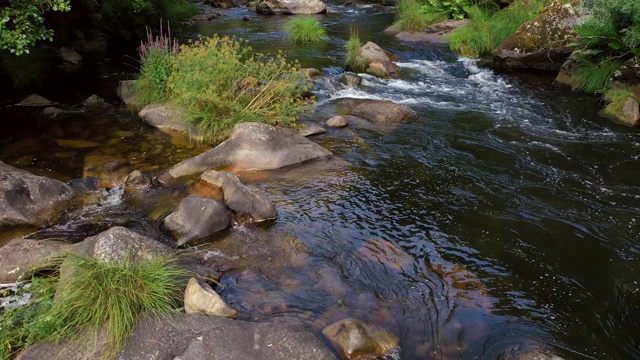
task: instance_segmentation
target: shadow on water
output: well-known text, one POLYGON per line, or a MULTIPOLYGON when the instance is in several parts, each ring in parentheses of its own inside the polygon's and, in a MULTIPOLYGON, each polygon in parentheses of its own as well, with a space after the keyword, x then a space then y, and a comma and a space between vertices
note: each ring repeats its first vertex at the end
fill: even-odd
MULTIPOLYGON (((382 325, 400 337, 404 359, 491 359, 503 357, 528 347, 548 348, 567 358, 640 358, 638 339, 640 335, 638 215, 640 192, 638 132, 610 124, 597 117, 598 100, 553 88, 549 82, 494 72, 440 48, 422 48, 398 43, 380 32, 393 21, 392 12, 376 5, 331 6, 328 15, 319 17, 333 39, 323 45, 298 47, 285 42, 282 27, 288 16, 262 17, 237 8, 226 12, 225 17, 195 26, 184 37, 217 33, 245 38, 259 51, 282 50, 305 66, 322 67, 327 75, 316 83, 320 109, 309 121, 323 121, 338 98, 350 97, 390 99, 415 109, 419 116, 393 129, 351 127, 314 138, 349 163, 338 166, 293 168, 282 172, 242 174, 243 180, 270 198, 278 207, 279 220, 271 226, 235 225, 227 234, 203 241, 196 250, 222 268, 221 295, 247 319, 306 323, 315 331, 346 316, 382 325), (363 41, 373 40, 400 55, 401 78, 379 79, 365 75, 361 89, 343 89, 336 85, 344 53, 342 47, 355 26, 363 41), (241 21, 247 13, 253 21, 241 21)), ((137 119, 118 109, 102 118, 81 116, 63 121, 38 120, 35 133, 15 133, 0 146, 2 160, 36 173, 67 180, 82 178, 88 154, 122 156, 132 168, 162 169, 203 150, 192 144, 173 140, 142 125, 137 119), (99 143, 94 149, 60 149, 56 139, 69 137, 99 143)), ((93 232, 72 224, 77 218, 128 226, 170 242, 170 237, 158 224, 190 190, 189 183, 180 187, 155 189, 141 195, 101 191, 67 223, 46 231, 44 237, 93 232)))

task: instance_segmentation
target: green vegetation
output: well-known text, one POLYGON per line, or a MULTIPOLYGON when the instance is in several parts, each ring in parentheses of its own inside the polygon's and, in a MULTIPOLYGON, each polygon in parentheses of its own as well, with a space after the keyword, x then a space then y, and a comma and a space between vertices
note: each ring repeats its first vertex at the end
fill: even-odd
POLYGON ((43 279, 34 279, 32 289, 34 300, 26 305, 9 310, 5 313, 0 321, 0 360, 9 359, 24 347, 42 340, 59 340, 71 337, 97 341, 100 331, 104 331, 105 339, 102 358, 114 358, 141 317, 150 314, 165 316, 171 315, 179 304, 182 287, 182 279, 189 275, 187 271, 180 269, 173 258, 159 257, 148 261, 128 259, 122 263, 103 262, 75 254, 68 254, 63 264, 69 271, 63 278, 55 277, 43 279), (58 294, 53 300, 53 293, 58 294))
POLYGON ((396 22, 394 23, 401 31, 420 32, 425 30, 432 24, 449 19, 459 20, 468 17, 470 8, 475 7, 486 9, 495 9, 497 5, 491 0, 400 0, 397 5, 398 13, 396 22))
POLYGON ((365 72, 368 66, 368 60, 362 56, 361 43, 358 36, 357 32, 352 31, 349 40, 346 42, 345 47, 346 52, 345 61, 347 69, 354 72, 359 73, 365 72))
POLYGON ((596 63, 594 63, 585 58, 580 60, 580 64, 571 69, 572 75, 576 85, 576 90, 591 94, 604 92, 608 88, 611 77, 616 70, 620 67, 621 63, 619 60, 613 59, 609 59, 596 63))
POLYGON ((41 47, 33 47, 30 51, 19 56, 6 52, 0 52, 0 71, 6 75, 12 80, 13 89, 22 89, 34 84, 41 85, 50 67, 50 60, 45 50, 41 47))
POLYGON ((496 12, 492 11, 485 7, 474 6, 466 9, 471 20, 470 24, 455 31, 450 34, 449 39, 451 49, 459 52, 464 56, 477 57, 491 52, 510 35, 514 33, 523 24, 537 15, 542 7, 542 2, 531 1, 526 3, 515 3, 508 7, 496 12))
POLYGON ((292 126, 297 120, 297 116, 306 108, 302 95, 306 88, 308 76, 300 67, 298 63, 289 63, 283 55, 267 56, 260 54, 253 54, 245 42, 223 37, 214 36, 182 47, 174 62, 173 71, 167 82, 171 102, 178 106, 186 121, 197 126, 205 137, 214 141, 224 140, 236 124, 244 122, 263 122, 278 126, 292 126))
POLYGON ((178 45, 171 37, 171 29, 168 23, 165 33, 161 27, 159 36, 154 37, 149 29, 147 31, 147 41, 142 43, 141 47, 140 62, 140 72, 137 80, 135 84, 135 97, 134 102, 140 104, 147 104, 167 101, 169 96, 167 82, 173 70, 173 63, 179 51, 178 45))
POLYGON ((62 12, 70 10, 70 0, 42 0, 38 1, 26 0, 14 0, 5 5, 0 5, 0 51, 8 51, 12 54, 18 55, 29 53, 29 49, 39 40, 47 40, 52 41, 53 35, 53 30, 49 29, 45 26, 44 13, 51 11, 60 11, 62 12))
POLYGON ((326 31, 317 19, 310 17, 300 17, 287 21, 285 28, 287 32, 287 38, 294 43, 310 43, 326 41, 328 38, 326 31))

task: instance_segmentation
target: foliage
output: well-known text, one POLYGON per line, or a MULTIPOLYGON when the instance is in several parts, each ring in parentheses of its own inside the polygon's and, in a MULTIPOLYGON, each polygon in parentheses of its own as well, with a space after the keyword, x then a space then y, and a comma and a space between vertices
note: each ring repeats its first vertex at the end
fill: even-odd
POLYGON ((514 33, 523 24, 536 16, 542 7, 541 3, 532 1, 527 3, 515 3, 508 7, 496 12, 492 12, 488 8, 475 6, 467 8, 466 10, 471 20, 470 24, 459 29, 453 32, 449 35, 449 45, 451 49, 459 52, 465 56, 476 57, 481 55, 490 53, 510 35, 514 33))
POLYGON ((614 72, 619 68, 621 64, 619 60, 611 59, 597 63, 594 63, 586 59, 581 59, 581 62, 571 70, 574 81, 577 90, 587 93, 601 93, 605 92, 609 85, 610 80, 614 72))
POLYGON ((8 52, 4 52, 0 53, 0 71, 11 78, 14 89, 22 89, 32 85, 41 85, 43 80, 46 76, 50 65, 50 60, 47 54, 41 46, 30 49, 29 53, 25 53, 19 56, 8 52))
POLYGON ((469 8, 476 6, 487 10, 494 9, 496 5, 493 0, 400 0, 397 5, 398 11, 397 19, 395 23, 402 31, 419 32, 426 30, 432 24, 449 19, 459 20, 464 18, 469 17, 469 8))
POLYGON ((587 48, 594 49, 599 49, 613 56, 620 56, 631 55, 640 56, 640 1, 618 0, 588 0, 583 4, 594 14, 589 20, 575 29, 580 36, 580 40, 587 48))
POLYGON ((51 11, 70 11, 70 0, 41 0, 37 1, 27 0, 13 0, 4 5, 0 9, 0 51, 5 50, 13 54, 18 55, 29 53, 29 49, 39 40, 47 40, 52 41, 53 35, 53 30, 49 29, 45 26, 44 13, 51 11))
POLYGON ((97 337, 100 330, 104 328, 106 339, 103 357, 108 358, 115 357, 141 316, 151 313, 163 316, 169 316, 178 305, 182 286, 181 279, 189 275, 187 271, 180 269, 173 258, 160 257, 150 260, 138 260, 128 259, 121 263, 99 261, 92 258, 76 254, 68 254, 64 264, 69 272, 57 281, 49 279, 44 282, 33 282, 36 296, 34 301, 27 305, 10 310, 1 320, 0 339, 3 345, 0 359, 8 358, 25 346, 41 340, 59 340, 71 337, 97 337), (57 296, 53 300, 54 292, 57 296))
POLYGON ((177 43, 171 36, 171 29, 168 23, 165 32, 161 24, 159 36, 154 37, 149 28, 147 30, 147 40, 141 44, 140 51, 140 72, 137 80, 135 84, 135 97, 134 102, 139 105, 144 105, 152 103, 163 102, 168 99, 168 93, 167 82, 171 74, 173 67, 173 62, 179 51, 179 47, 177 43))
POLYGON ((349 39, 345 45, 346 54, 345 59, 347 69, 357 73, 365 72, 368 66, 368 60, 361 55, 362 51, 361 48, 362 46, 358 36, 357 32, 352 30, 351 35, 349 39))
POLYGON ((620 88, 622 89, 615 88, 611 88, 606 91, 603 96, 606 101, 611 102, 623 101, 630 97, 635 97, 634 93, 630 90, 626 88, 620 88))
POLYGON ((287 32, 287 38, 294 43, 311 43, 324 41, 329 39, 328 38, 326 31, 317 19, 310 17, 303 17, 290 20, 284 25, 287 32))
MULTIPOLYGON (((429 15, 424 10, 424 5, 416 0, 400 0, 397 5, 398 11, 397 19, 394 25, 403 31, 416 32, 424 31, 431 24, 435 22, 435 19, 431 19, 429 15)), ((433 18, 442 18, 439 14, 435 13, 433 18)))
POLYGON ((264 122, 278 126, 289 126, 295 123, 298 115, 305 109, 303 94, 309 77, 300 67, 298 63, 289 63, 283 55, 267 56, 260 54, 253 54, 245 42, 225 37, 214 36, 182 47, 175 61, 173 71, 168 81, 171 99, 180 109, 186 121, 197 126, 207 138, 216 141, 226 138, 235 124, 243 122, 264 122))

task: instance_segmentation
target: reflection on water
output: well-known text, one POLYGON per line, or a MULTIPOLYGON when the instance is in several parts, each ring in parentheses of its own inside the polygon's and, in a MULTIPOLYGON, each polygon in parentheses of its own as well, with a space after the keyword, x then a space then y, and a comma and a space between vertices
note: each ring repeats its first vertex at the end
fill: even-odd
MULTIPOLYGON (((441 49, 414 49, 378 34, 393 18, 388 9, 371 6, 334 6, 327 16, 320 17, 333 39, 328 44, 299 48, 285 42, 281 26, 286 16, 255 17, 251 22, 240 21, 246 10, 231 10, 224 19, 201 24, 193 33, 221 32, 245 37, 262 51, 280 47, 308 66, 323 67, 328 75, 316 84, 322 109, 311 120, 323 121, 338 97, 386 98, 405 104, 418 112, 418 117, 391 130, 353 127, 332 131, 314 139, 348 162, 279 172, 242 174, 243 180, 275 202, 280 219, 271 226, 236 225, 228 232, 197 245, 197 251, 224 271, 219 291, 244 319, 307 323, 317 334, 324 326, 348 316, 381 325, 400 337, 404 359, 494 359, 532 347, 547 348, 566 358, 640 358, 640 339, 638 211, 640 192, 638 132, 604 122, 595 115, 599 106, 594 99, 558 90, 543 81, 497 74, 441 49), (362 89, 342 89, 335 86, 342 55, 342 46, 356 20, 363 40, 373 39, 400 54, 401 78, 383 80, 365 76, 362 89)), ((82 177, 88 154, 111 155, 124 158, 114 170, 125 168, 163 169, 202 150, 147 128, 120 109, 100 117, 81 116, 64 121, 41 120, 36 134, 17 133, 0 145, 1 159, 24 169, 65 180, 82 177), (64 148, 56 139, 82 140, 99 143, 95 148, 64 148)), ((103 194, 74 216, 94 221, 120 223, 170 242, 169 236, 158 224, 188 192, 201 191, 187 183, 171 188, 153 188, 150 193, 103 194)), ((64 236, 64 224, 55 228, 57 236, 64 236)))

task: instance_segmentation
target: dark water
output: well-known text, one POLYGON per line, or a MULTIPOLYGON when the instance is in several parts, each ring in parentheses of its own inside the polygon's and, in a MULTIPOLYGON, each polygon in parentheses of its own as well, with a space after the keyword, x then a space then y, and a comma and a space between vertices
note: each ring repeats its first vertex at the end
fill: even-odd
MULTIPOLYGON (((295 169, 264 181, 261 174, 246 174, 242 177, 277 203, 279 221, 268 227, 235 226, 230 232, 198 247, 212 261, 224 264, 221 292, 229 304, 241 311, 243 319, 304 322, 317 334, 324 326, 347 316, 378 324, 399 335, 404 359, 495 359, 532 346, 547 349, 567 359, 607 359, 640 358, 640 320, 638 210, 640 195, 640 133, 599 119, 597 99, 555 89, 547 78, 494 73, 447 51, 397 43, 381 32, 394 18, 389 9, 373 6, 335 7, 322 21, 333 39, 327 44, 299 48, 286 43, 281 28, 287 17, 262 17, 243 23, 244 10, 230 10, 222 20, 205 23, 186 35, 224 33, 244 37, 261 51, 282 49, 305 65, 323 68, 328 75, 317 82, 321 108, 313 119, 322 122, 337 97, 389 98, 419 112, 417 118, 393 128, 350 128, 335 130, 314 139, 353 165, 339 168, 295 169), (382 80, 366 76, 363 89, 342 90, 334 85, 343 54, 342 45, 356 25, 363 41, 372 40, 400 54, 401 78, 382 80)), ((153 228, 158 215, 180 201, 180 190, 142 199, 113 192, 102 194, 100 205, 152 225, 137 225, 138 229, 153 228)), ((140 128, 146 137, 138 142, 170 143, 166 136, 140 128)), ((63 176, 78 177, 77 172, 60 168, 63 176)), ((117 121, 127 123, 133 119, 119 113, 117 121)), ((174 143, 167 153, 186 148, 174 143)), ((157 167, 169 165, 158 160, 157 167)))

